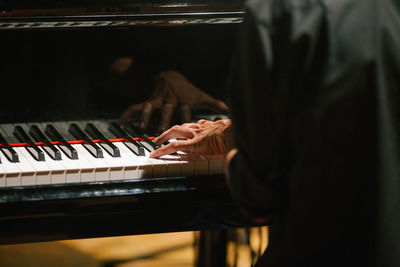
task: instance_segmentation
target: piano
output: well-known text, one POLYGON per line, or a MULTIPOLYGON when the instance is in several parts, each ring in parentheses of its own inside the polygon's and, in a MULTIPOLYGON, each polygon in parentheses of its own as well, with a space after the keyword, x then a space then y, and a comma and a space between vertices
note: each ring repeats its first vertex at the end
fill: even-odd
MULTIPOLYGON (((181 0, 165 1, 143 0, 27 1, 0 0, 0 34, 2 42, 2 61, 0 65, 1 102, 0 107, 0 230, 0 244, 180 231, 228 229, 234 227, 246 227, 256 225, 241 214, 231 198, 222 173, 224 164, 222 160, 207 158, 187 159, 180 153, 159 159, 151 159, 147 156, 155 147, 151 140, 156 135, 154 126, 144 133, 137 132, 133 124, 119 126, 114 121, 130 104, 142 102, 150 96, 152 77, 161 71, 176 70, 198 87, 217 98, 223 99, 238 25, 242 22, 243 10, 242 0, 181 0), (117 58, 130 58, 132 63, 125 73, 110 73, 110 66, 117 58)), ((193 119, 219 119, 221 115, 202 110, 193 112, 193 119)), ((156 112, 153 125, 158 124, 156 112)))

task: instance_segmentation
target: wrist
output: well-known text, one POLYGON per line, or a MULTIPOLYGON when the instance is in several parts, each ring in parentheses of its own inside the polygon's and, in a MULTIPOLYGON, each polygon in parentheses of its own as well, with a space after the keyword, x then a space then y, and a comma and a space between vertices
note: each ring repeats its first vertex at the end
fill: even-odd
POLYGON ((230 163, 235 156, 238 152, 238 149, 236 148, 232 148, 234 149, 229 150, 225 155, 224 161, 225 159, 224 170, 225 176, 228 181, 229 179, 229 169, 230 163))
POLYGON ((231 120, 229 119, 222 119, 224 120, 220 120, 225 124, 225 127, 222 133, 222 137, 224 145, 224 153, 226 154, 235 147, 234 142, 232 125, 231 124, 231 120))

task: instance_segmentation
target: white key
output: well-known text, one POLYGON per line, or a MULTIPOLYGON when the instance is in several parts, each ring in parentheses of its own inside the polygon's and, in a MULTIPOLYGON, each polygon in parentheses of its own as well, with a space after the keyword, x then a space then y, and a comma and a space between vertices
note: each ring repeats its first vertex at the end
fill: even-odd
MULTIPOLYGON (((119 148, 121 155, 120 159, 124 167, 124 179, 137 179, 142 177, 141 173, 143 172, 143 168, 139 170, 140 160, 138 160, 138 156, 128 149, 123 142, 115 142, 114 144, 119 148)), ((151 177, 152 173, 152 171, 151 164, 148 164, 146 169, 145 172, 147 176, 145 177, 151 177)))
POLYGON ((181 160, 181 175, 194 175, 195 165, 194 161, 188 160, 181 160))
POLYGON ((177 154, 179 155, 183 155, 185 160, 184 159, 185 163, 182 163, 182 175, 204 175, 209 173, 209 164, 207 159, 202 156, 198 155, 188 155, 182 151, 178 151, 177 154))
POLYGON ((124 167, 122 163, 121 157, 113 157, 106 152, 102 154, 104 155, 104 160, 110 167, 109 176, 110 174, 110 180, 123 180, 124 178, 124 167))
MULTIPOLYGON (((179 151, 176 154, 167 156, 172 157, 174 158, 180 162, 180 169, 181 175, 194 175, 195 168, 195 164, 193 160, 189 160, 188 158, 183 158, 181 157, 186 157, 186 153, 179 151)), ((177 139, 170 139, 169 142, 173 142, 178 141, 177 139)))
POLYGON ((208 160, 209 166, 209 174, 218 174, 223 173, 223 162, 224 162, 223 158, 219 157, 211 156, 206 156, 204 157, 208 160))
POLYGON ((181 169, 182 161, 180 161, 178 156, 174 155, 165 155, 162 157, 159 158, 164 161, 167 165, 167 176, 169 177, 176 176, 180 176, 181 174, 181 169))
POLYGON ((51 184, 51 173, 50 175, 51 169, 47 165, 45 161, 38 161, 33 158, 24 148, 18 148, 18 154, 20 154, 24 156, 27 162, 32 166, 35 171, 36 181, 36 185, 49 184, 51 184))
MULTIPOLYGON (((167 175, 167 164, 164 160, 151 158, 149 156, 150 152, 146 149, 144 149, 145 153, 145 156, 144 156, 152 166, 152 177, 166 177, 167 175)), ((139 141, 140 144, 145 147, 151 147, 144 141, 139 141)), ((143 159, 138 159, 141 160, 143 159)), ((147 163, 142 163, 145 164, 147 163)))
MULTIPOLYGON (((150 151, 149 153, 146 149, 145 152, 145 157, 142 156, 143 159, 144 157, 151 165, 152 165, 153 173, 152 177, 166 177, 167 175, 167 163, 163 160, 159 159, 149 158, 150 151)), ((140 158, 141 157, 137 157, 140 158)))
MULTIPOLYGON (((61 159, 63 160, 68 157, 71 156, 72 153, 70 152, 68 148, 63 145, 55 145, 55 146, 61 153, 61 159)), ((29 125, 35 125, 39 127, 39 128, 45 135, 48 139, 50 141, 54 141, 48 136, 47 135, 45 131, 47 125, 51 123, 34 123, 29 125)), ((60 141, 62 140, 58 140, 56 141, 60 141)), ((75 179, 76 181, 76 178, 72 178, 75 179)), ((53 124, 52 124, 53 126, 55 125, 53 124)), ((59 133, 61 134, 60 131, 59 133)), ((79 178, 80 180, 80 175, 79 178)), ((69 176, 68 174, 67 176, 69 176)))
POLYGON ((82 146, 81 144, 75 144, 71 146, 76 149, 78 154, 78 159, 74 161, 79 165, 81 177, 81 182, 89 182, 96 181, 95 165, 94 167, 91 162, 88 161, 84 154, 86 153, 82 153, 81 148, 88 153, 82 146))
POLYGON ((20 175, 21 185, 27 186, 28 185, 35 185, 36 183, 36 171, 35 169, 26 157, 22 152, 27 150, 23 147, 16 147, 14 148, 19 157, 19 162, 15 163, 10 163, 12 164, 16 164, 18 167, 20 171, 20 175))
POLYGON ((51 183, 54 184, 61 184, 66 183, 66 171, 65 167, 61 164, 61 160, 59 161, 57 161, 52 158, 48 155, 46 153, 45 157, 45 161, 48 167, 50 168, 51 172, 51 183))
MULTIPOLYGON (((146 158, 150 160, 150 161, 153 165, 153 176, 156 177, 162 177, 166 176, 168 177, 181 175, 181 164, 177 158, 176 156, 170 155, 166 155, 158 159, 150 158, 149 155, 151 153, 146 150, 145 149, 145 154, 146 158)), ((147 146, 149 146, 146 142, 140 141, 141 145, 147 144, 147 146)))
POLYGON ((148 162, 144 156, 137 156, 124 145, 123 142, 117 142, 113 143, 120 149, 122 163, 125 167, 124 168, 124 179, 137 179, 145 177, 152 177, 152 166, 150 162, 148 162))
MULTIPOLYGON (((47 153, 44 153, 45 161, 38 164, 35 163, 38 161, 34 161, 34 162, 30 160, 31 164, 35 167, 42 167, 39 171, 39 175, 36 175, 37 184, 47 184, 47 177, 42 177, 42 173, 40 170, 44 170, 44 171, 48 170, 50 173, 50 183, 53 184, 61 184, 66 182, 66 174, 65 167, 59 162, 61 161, 56 161, 50 157, 47 153)), ((29 132, 29 127, 31 124, 27 125, 21 125, 22 128, 27 132, 29 132)), ((39 148, 44 151, 43 146, 39 148)))
MULTIPOLYGON (((78 152, 79 156, 79 160, 85 159, 94 169, 95 171, 95 181, 108 181, 110 178, 110 172, 109 174, 110 166, 102 159, 104 158, 96 158, 89 153, 82 145, 73 145, 73 146, 78 152)), ((81 181, 84 182, 84 180, 81 181)))
POLYGON ((79 159, 71 159, 67 156, 63 156, 61 161, 58 162, 62 165, 65 170, 65 183, 79 183, 81 180, 81 167, 79 163, 79 159))
MULTIPOLYGON (((77 159, 74 160, 68 157, 69 153, 68 149, 63 146, 56 145, 55 147, 61 152, 61 160, 57 161, 51 160, 49 164, 55 162, 57 165, 57 167, 63 168, 65 172, 62 174, 55 171, 52 174, 52 183, 79 183, 81 180, 81 167, 77 159), (67 154, 63 151, 68 151, 67 154)), ((52 122, 47 123, 35 123, 44 134, 45 132, 46 126, 51 123, 55 127, 57 126, 52 122)), ((56 128, 61 135, 64 135, 61 131, 56 128)))
MULTIPOLYGON (((5 177, 5 185, 8 186, 20 186, 21 184, 21 172, 18 166, 21 163, 15 163, 11 162, 6 159, 4 159, 2 163, 1 163, 5 177)), ((34 174, 32 171, 32 175, 34 178, 34 174)))
POLYGON ((197 156, 194 162, 195 166, 194 167, 194 174, 197 175, 207 175, 209 172, 209 163, 207 159, 202 156, 197 156))

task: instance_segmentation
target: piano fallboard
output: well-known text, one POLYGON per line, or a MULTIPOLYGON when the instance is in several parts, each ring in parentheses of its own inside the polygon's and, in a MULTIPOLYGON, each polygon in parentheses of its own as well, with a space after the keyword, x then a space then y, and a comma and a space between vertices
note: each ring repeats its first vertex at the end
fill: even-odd
POLYGON ((74 1, 67 3, 64 1, 46 1, 33 2, 29 1, 0 1, 0 30, 52 29, 107 28, 141 26, 177 26, 199 24, 222 24, 241 23, 244 12, 243 0, 236 0, 204 1, 203 0, 185 1, 180 0, 163 2, 157 1, 78 1, 74 1))
POLYGON ((118 181, 96 182, 82 184, 50 185, 0 188, 0 244, 6 244, 58 240, 84 238, 182 231, 217 229, 233 227, 245 227, 255 225, 237 209, 230 196, 223 175, 218 175, 170 177, 118 181))

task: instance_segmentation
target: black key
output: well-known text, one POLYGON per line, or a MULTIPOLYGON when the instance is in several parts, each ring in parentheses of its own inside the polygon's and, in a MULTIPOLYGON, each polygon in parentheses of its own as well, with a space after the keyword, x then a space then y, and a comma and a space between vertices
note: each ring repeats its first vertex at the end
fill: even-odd
POLYGON ((110 122, 111 121, 92 121, 92 122, 99 131, 108 139, 112 139, 116 138, 115 135, 108 130, 110 122))
POLYGON ((79 140, 83 140, 88 143, 84 143, 83 145, 88 152, 92 154, 95 158, 103 158, 103 154, 101 148, 96 145, 79 127, 76 123, 72 123, 69 127, 68 131, 76 138, 79 140))
POLYGON ((116 157, 120 157, 120 153, 119 149, 102 134, 92 123, 88 123, 85 127, 85 131, 94 139, 99 139, 104 142, 100 143, 99 143, 101 147, 107 151, 111 156, 116 157))
POLYGON ((1 134, 0 132, 0 143, 3 147, 2 146, 1 150, 3 153, 7 158, 10 162, 19 162, 19 160, 17 152, 12 148, 1 134))
POLYGON ((27 151, 31 154, 34 159, 38 161, 45 161, 44 153, 43 152, 38 146, 36 146, 28 135, 23 129, 21 126, 15 126, 13 134, 19 141, 23 143, 28 143, 26 144, 30 145, 25 147, 27 151))
POLYGON ((8 142, 9 144, 14 143, 20 143, 20 142, 13 134, 15 127, 15 125, 13 124, 2 124, 1 127, 1 129, 4 134, 5 135, 3 135, 7 143, 8 142))
POLYGON ((42 148, 52 159, 57 160, 61 160, 61 154, 59 150, 50 142, 36 125, 32 125, 29 130, 30 135, 34 138, 36 142, 40 142, 45 143, 45 146, 42 146, 42 148))
POLYGON ((128 142, 123 142, 129 149, 137 155, 140 156, 144 156, 145 154, 145 148, 131 137, 122 129, 114 122, 111 122, 109 125, 108 130, 118 138, 123 138, 128 140, 128 142))
POLYGON ((53 141, 57 141, 61 143, 63 145, 58 145, 59 148, 63 151, 65 155, 71 159, 78 159, 78 154, 75 148, 73 148, 57 130, 53 125, 49 124, 46 125, 45 131, 46 135, 53 141))
POLYGON ((140 143, 149 151, 150 153, 160 147, 150 140, 146 134, 138 134, 137 132, 132 125, 128 124, 124 126, 124 128, 125 130, 134 137, 139 137, 143 139, 145 141, 140 143))

